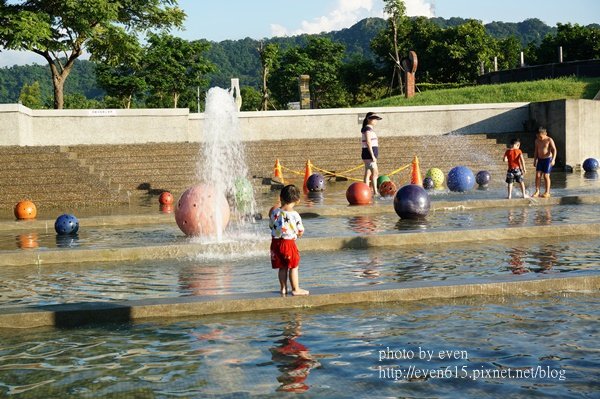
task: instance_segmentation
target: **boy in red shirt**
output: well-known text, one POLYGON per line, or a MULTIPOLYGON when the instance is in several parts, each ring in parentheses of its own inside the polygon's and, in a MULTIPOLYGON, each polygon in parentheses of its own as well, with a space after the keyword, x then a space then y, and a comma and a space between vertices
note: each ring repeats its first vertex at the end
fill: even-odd
POLYGON ((506 183, 508 183, 508 199, 511 199, 513 183, 516 182, 520 184, 523 195, 523 198, 529 198, 525 191, 524 176, 526 170, 522 153, 523 152, 519 149, 520 145, 520 140, 514 137, 511 141, 509 150, 508 148, 504 155, 504 162, 508 162, 508 168, 506 178, 506 183))

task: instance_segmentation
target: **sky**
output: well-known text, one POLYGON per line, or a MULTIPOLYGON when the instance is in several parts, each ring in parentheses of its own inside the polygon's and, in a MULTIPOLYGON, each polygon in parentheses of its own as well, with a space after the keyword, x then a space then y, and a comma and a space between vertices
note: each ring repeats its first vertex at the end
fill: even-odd
MULTIPOLYGON (((383 17, 383 0, 262 0, 258 1, 240 0, 201 1, 197 0, 179 0, 178 4, 187 14, 184 30, 171 32, 176 35, 188 40, 205 39, 212 41, 235 40, 247 37, 257 39, 306 33, 318 33, 346 28, 367 17, 383 17)), ((474 18, 486 23, 494 21, 511 22, 520 22, 528 18, 538 18, 550 26, 554 26, 558 23, 577 23, 583 25, 600 22, 600 0, 405 0, 408 16, 421 15, 427 16, 474 18)), ((33 63, 45 64, 44 58, 29 52, 3 51, 0 54, 0 67, 33 63)))

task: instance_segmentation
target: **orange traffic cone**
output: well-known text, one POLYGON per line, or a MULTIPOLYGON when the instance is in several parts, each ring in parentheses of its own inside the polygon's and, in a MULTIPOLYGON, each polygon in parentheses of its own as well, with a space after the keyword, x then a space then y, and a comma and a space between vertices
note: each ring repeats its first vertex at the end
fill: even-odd
POLYGON ((307 183, 307 182, 309 178, 312 174, 312 165, 310 161, 311 160, 307 160, 305 168, 305 172, 303 185, 303 189, 306 194, 308 192, 307 183))
POLYGON ((422 186, 423 184, 419 164, 418 158, 415 154, 412 164, 411 179, 411 184, 419 185, 422 186))
POLYGON ((282 168, 278 159, 276 159, 274 167, 274 177, 279 179, 282 184, 284 184, 284 180, 282 170, 282 168))

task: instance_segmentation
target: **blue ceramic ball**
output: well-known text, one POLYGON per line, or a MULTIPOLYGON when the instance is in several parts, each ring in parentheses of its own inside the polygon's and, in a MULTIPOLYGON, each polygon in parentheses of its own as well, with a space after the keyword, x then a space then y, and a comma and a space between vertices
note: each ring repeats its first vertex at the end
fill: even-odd
POLYGON ((597 159, 593 158, 589 158, 584 161, 582 166, 585 172, 590 172, 597 171, 599 167, 599 162, 597 159))
POLYGON ((428 194, 424 188, 418 185, 409 184, 404 186, 398 190, 394 198, 394 209, 401 219, 418 219, 426 217, 430 209, 430 199, 428 194))
POLYGON ((324 176, 318 173, 313 173, 315 174, 310 175, 308 179, 307 178, 306 186, 309 192, 321 192, 325 190, 325 181, 324 176))
POLYGON ((447 185, 450 191, 459 192, 463 192, 471 190, 474 186, 475 182, 475 177, 472 171, 468 167, 464 166, 455 166, 448 174, 447 181, 447 185))
POLYGON ((491 176, 489 172, 484 170, 477 172, 475 179, 478 185, 483 186, 487 186, 491 180, 491 176))
POLYGON ((74 215, 70 214, 63 214, 56 219, 54 227, 57 234, 61 235, 65 235, 76 234, 79 229, 79 221, 74 215))

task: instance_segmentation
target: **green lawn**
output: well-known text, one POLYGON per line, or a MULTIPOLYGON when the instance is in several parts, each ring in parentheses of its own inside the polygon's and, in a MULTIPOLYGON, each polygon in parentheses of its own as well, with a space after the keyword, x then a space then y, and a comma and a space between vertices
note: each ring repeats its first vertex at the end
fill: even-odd
POLYGON ((360 106, 368 107, 435 105, 468 104, 477 103, 531 102, 536 102, 563 99, 593 99, 600 89, 600 78, 570 78, 565 78, 513 83, 474 86, 452 89, 430 90, 419 92, 412 99, 407 99, 402 96, 396 96, 368 102, 360 106))

